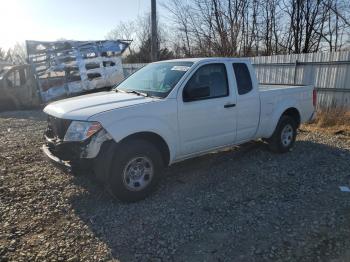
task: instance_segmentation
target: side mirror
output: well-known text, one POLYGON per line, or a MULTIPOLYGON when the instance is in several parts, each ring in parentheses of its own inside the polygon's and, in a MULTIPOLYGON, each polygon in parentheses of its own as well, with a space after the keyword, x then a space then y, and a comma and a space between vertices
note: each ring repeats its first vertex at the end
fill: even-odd
POLYGON ((185 103, 186 102, 193 101, 197 100, 210 96, 210 90, 209 86, 201 86, 203 87, 192 88, 185 90, 183 97, 185 103))

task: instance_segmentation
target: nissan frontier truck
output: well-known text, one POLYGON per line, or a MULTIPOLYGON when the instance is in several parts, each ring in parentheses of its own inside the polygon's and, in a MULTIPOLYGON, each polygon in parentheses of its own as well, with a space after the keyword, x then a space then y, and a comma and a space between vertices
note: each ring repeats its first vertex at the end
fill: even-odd
POLYGON ((145 198, 154 190, 162 175, 163 168, 177 162, 228 147, 241 144, 251 140, 262 139, 268 143, 271 150, 280 153, 288 152, 294 145, 299 125, 313 118, 316 102, 316 94, 313 86, 281 85, 259 85, 253 68, 248 59, 228 58, 193 58, 156 62, 147 65, 127 78, 111 91, 70 98, 49 104, 44 110, 48 117, 48 126, 44 136, 46 140, 43 150, 48 157, 57 164, 70 168, 86 167, 92 170, 114 196, 124 201, 137 201, 145 198))

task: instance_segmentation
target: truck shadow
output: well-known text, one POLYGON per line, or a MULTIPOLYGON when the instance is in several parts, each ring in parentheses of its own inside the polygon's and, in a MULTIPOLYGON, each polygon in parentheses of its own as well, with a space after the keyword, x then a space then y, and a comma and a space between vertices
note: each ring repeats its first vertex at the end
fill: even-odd
POLYGON ((327 241, 340 242, 344 234, 350 231, 350 223, 348 219, 336 220, 332 228, 314 226, 315 221, 328 220, 332 215, 343 216, 350 213, 350 204, 339 192, 338 185, 348 183, 350 151, 309 141, 297 141, 293 151, 282 155, 270 153, 263 142, 251 142, 234 149, 193 159, 174 165, 167 169, 158 191, 144 201, 128 204, 111 199, 101 186, 96 186, 95 182, 81 177, 76 177, 74 182, 87 189, 90 193, 71 198, 71 203, 76 213, 99 239, 107 244, 111 251, 110 258, 132 261, 156 259, 184 261, 204 261, 220 260, 228 257, 243 258, 237 261, 254 261, 254 255, 258 258, 275 247, 272 254, 283 256, 289 252, 296 255, 295 260, 301 259, 305 254, 320 255, 325 258, 333 254, 329 246, 322 247, 323 240, 328 238, 328 230, 339 230, 335 234, 340 238, 327 241))

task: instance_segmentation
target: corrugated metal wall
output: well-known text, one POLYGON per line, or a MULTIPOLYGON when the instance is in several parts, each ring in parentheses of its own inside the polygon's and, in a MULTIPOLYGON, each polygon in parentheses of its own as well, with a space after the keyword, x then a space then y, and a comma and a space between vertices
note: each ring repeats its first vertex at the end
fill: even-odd
POLYGON ((259 57, 252 57, 251 60, 255 67, 259 82, 264 83, 291 84, 311 84, 316 87, 318 94, 318 105, 324 107, 330 107, 339 106, 350 107, 350 51, 343 51, 343 52, 299 54, 287 55, 282 55, 259 57))
MULTIPOLYGON (((258 79, 260 83, 285 84, 311 84, 316 87, 318 94, 318 105, 322 107, 346 107, 350 108, 350 51, 343 51, 341 52, 331 52, 302 54, 282 55, 270 56, 252 57, 251 59, 256 71, 258 79)), ((146 64, 123 64, 125 77, 129 75, 146 64)))

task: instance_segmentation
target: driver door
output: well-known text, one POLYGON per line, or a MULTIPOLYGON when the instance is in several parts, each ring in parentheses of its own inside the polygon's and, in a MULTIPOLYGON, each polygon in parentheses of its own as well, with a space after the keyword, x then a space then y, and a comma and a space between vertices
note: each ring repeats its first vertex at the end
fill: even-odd
POLYGON ((236 97, 230 88, 227 72, 226 64, 222 63, 211 63, 200 66, 192 75, 183 88, 178 97, 178 118, 180 138, 181 158, 209 150, 218 147, 233 144, 236 136, 236 114, 235 101, 236 97), (191 99, 187 97, 191 89, 200 88, 209 87, 210 92, 206 97, 202 97, 191 99))

